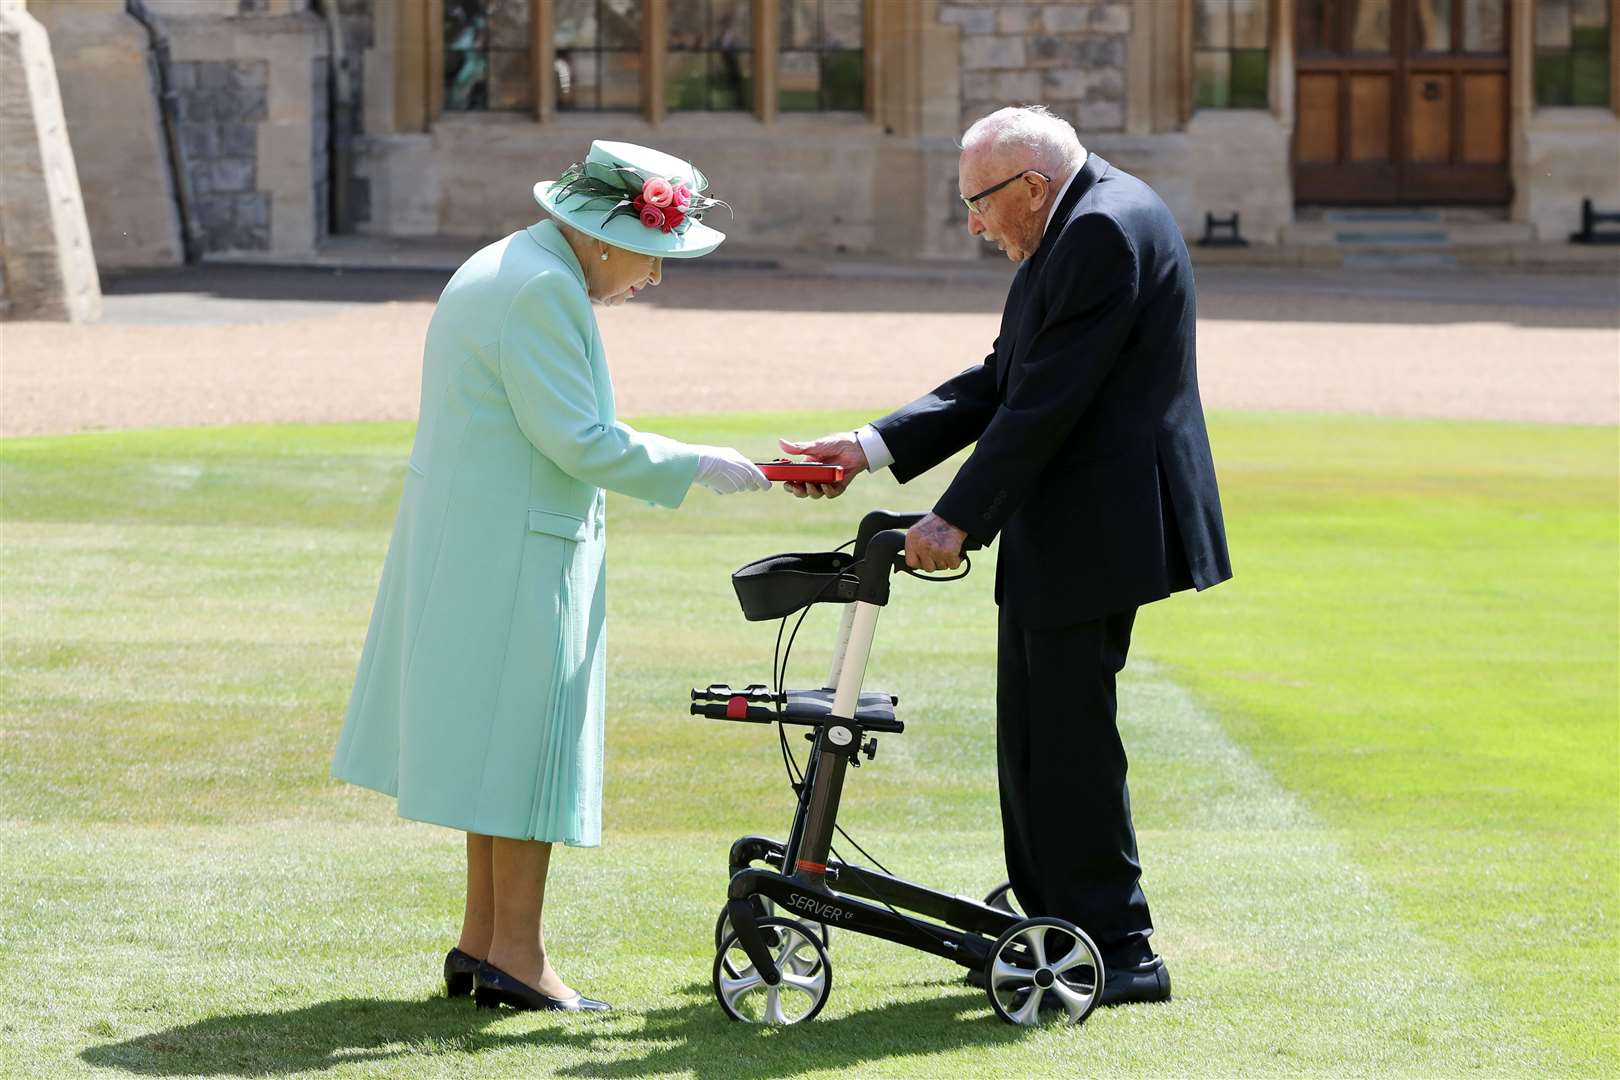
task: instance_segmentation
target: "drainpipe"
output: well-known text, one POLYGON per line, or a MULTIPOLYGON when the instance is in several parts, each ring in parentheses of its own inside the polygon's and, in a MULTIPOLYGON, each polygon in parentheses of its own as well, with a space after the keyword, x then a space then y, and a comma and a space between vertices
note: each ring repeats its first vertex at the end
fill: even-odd
POLYGON ((159 103, 166 149, 166 160, 180 225, 184 261, 188 264, 197 262, 201 257, 203 246, 201 230, 193 211, 188 178, 177 132, 177 98, 169 82, 170 47, 168 38, 157 25, 141 0, 125 0, 127 12, 147 31, 159 94, 159 103))
POLYGON ((352 74, 337 0, 318 0, 328 31, 330 61, 328 153, 329 159, 330 229, 333 234, 346 234, 354 231, 350 181, 352 170, 354 131, 354 99, 352 74))

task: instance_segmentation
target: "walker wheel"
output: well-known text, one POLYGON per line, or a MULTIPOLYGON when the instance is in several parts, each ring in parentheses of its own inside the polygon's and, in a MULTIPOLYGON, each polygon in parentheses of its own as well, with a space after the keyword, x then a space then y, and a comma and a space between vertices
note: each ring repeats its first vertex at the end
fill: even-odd
POLYGON ((983 902, 988 906, 1022 917, 1023 913, 1019 907, 1010 882, 1004 881, 989 892, 983 902))
POLYGON ((985 967, 987 993, 996 1015, 1014 1025, 1035 1025, 1041 1021, 1044 1004, 1051 1015, 1063 1015, 1070 1026, 1082 1023, 1097 1005, 1105 969, 1098 948, 1082 930, 1065 920, 1049 917, 1022 920, 1002 934, 993 947, 985 967))
MULTIPOLYGON (((717 919, 714 934, 714 946, 718 952, 725 938, 732 930, 728 906, 723 906, 717 919)), ((823 948, 830 949, 830 928, 821 922, 813 920, 796 920, 810 927, 818 935, 823 948)), ((774 902, 767 897, 757 895, 751 898, 760 917, 767 917, 774 914, 774 902)), ((735 970, 731 967, 731 959, 727 960, 726 974, 733 978, 738 978, 752 972, 753 968, 745 953, 740 953, 743 969, 735 970)))
POLYGON ((717 949, 712 978, 715 995, 723 1011, 731 1020, 751 1023, 785 1025, 811 1020, 820 1012, 829 994, 831 983, 830 959, 811 927, 792 919, 772 916, 758 920, 760 929, 782 975, 778 986, 769 986, 750 962, 734 931, 728 933, 717 949), (734 976, 729 971, 743 972, 734 976))

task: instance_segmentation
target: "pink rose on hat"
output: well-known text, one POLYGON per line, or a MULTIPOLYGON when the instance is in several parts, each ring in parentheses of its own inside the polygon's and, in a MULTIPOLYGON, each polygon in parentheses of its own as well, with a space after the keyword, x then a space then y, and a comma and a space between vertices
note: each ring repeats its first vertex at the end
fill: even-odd
POLYGON ((644 183, 641 194, 646 203, 653 207, 661 209, 670 206, 674 197, 675 190, 667 180, 657 177, 651 177, 644 183))

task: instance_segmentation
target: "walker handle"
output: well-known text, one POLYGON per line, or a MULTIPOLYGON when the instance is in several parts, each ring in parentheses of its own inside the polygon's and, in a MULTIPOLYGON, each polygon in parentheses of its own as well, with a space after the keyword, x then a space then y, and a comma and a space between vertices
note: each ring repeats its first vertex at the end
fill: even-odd
MULTIPOLYGON (((863 557, 872 539, 881 531, 895 529, 905 530, 915 525, 927 516, 929 512, 896 512, 884 510, 870 511, 863 517, 857 533, 853 555, 857 561, 863 557)), ((980 550, 982 546, 970 537, 965 540, 962 548, 963 552, 980 550)))
MULTIPOLYGON (((888 602, 891 573, 907 570, 904 553, 906 530, 901 528, 888 528, 876 533, 867 544, 865 561, 859 565, 859 585, 856 596, 858 600, 883 606, 888 602)), ((977 550, 982 546, 968 537, 963 544, 963 552, 977 550)))
POLYGON ((858 530, 853 555, 855 560, 862 559, 873 537, 883 530, 898 529, 904 530, 920 521, 926 516, 926 512, 909 512, 903 513, 884 510, 876 510, 868 513, 863 517, 858 530))

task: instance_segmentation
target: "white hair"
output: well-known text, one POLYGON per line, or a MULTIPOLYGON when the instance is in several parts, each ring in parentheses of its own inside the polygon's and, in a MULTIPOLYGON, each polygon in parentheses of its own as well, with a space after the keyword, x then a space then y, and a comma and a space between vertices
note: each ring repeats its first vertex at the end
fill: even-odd
POLYGON ((962 136, 961 147, 965 150, 984 148, 996 156, 1010 155, 1026 162, 1028 168, 1035 169, 1055 178, 1069 174, 1079 167, 1085 152, 1074 128, 1069 122, 1042 105, 1005 107, 983 117, 971 125, 962 136))

